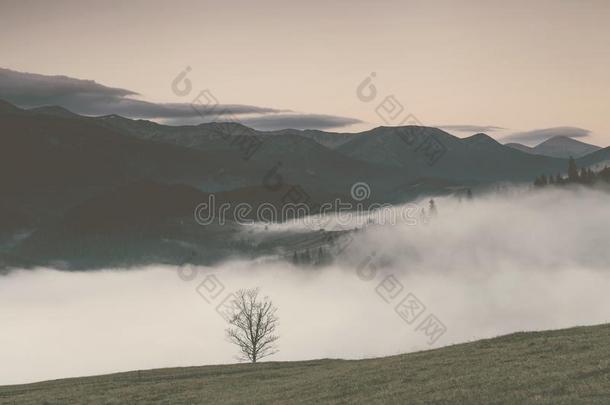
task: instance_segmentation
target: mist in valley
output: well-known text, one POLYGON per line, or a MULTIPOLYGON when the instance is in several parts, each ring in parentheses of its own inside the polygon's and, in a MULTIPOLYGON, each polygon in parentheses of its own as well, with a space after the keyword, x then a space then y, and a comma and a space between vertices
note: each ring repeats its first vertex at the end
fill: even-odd
MULTIPOLYGON (((323 267, 300 267, 272 256, 253 261, 233 259, 213 267, 187 267, 153 266, 130 270, 112 269, 88 272, 67 272, 50 269, 16 270, 0 278, 0 384, 22 383, 39 380, 151 368, 228 363, 235 362, 236 348, 225 340, 226 323, 217 307, 235 289, 257 287, 277 305, 280 322, 279 353, 267 359, 276 361, 334 358, 356 359, 417 351, 519 331, 540 330, 608 322, 610 306, 610 212, 610 194, 589 189, 522 190, 516 189, 460 201, 451 197, 435 197, 438 214, 425 223, 419 220, 364 227, 331 264, 323 267), (398 304, 411 293, 425 309, 409 323, 396 310, 398 304), (432 315, 446 328, 433 342, 419 324, 432 315)), ((268 227, 254 225, 245 232, 253 238, 266 232, 306 231, 298 222, 268 227)), ((416 202, 423 207, 427 199, 416 202)))

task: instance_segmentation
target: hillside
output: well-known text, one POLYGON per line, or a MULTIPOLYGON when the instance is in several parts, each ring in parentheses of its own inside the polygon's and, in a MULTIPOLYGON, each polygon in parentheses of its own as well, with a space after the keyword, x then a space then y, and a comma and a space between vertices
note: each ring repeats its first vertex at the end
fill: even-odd
MULTIPOLYGON (((269 204, 280 208, 283 204, 305 202, 313 207, 337 200, 351 202, 350 188, 354 183, 364 182, 371 188, 371 195, 364 203, 403 203, 424 195, 443 195, 463 187, 484 188, 496 182, 531 182, 543 173, 565 173, 567 160, 525 153, 503 145, 483 133, 460 139, 436 128, 411 126, 399 127, 379 127, 365 132, 349 134, 305 130, 257 131, 237 123, 207 123, 198 125, 170 126, 143 120, 134 120, 115 115, 88 117, 77 115, 62 107, 50 106, 24 110, 0 100, 0 188, 4 196, 0 204, 0 268, 29 267, 60 262, 67 268, 100 267, 111 263, 182 263, 185 255, 190 256, 201 241, 211 239, 213 229, 197 226, 191 217, 198 202, 211 193, 235 207, 238 203, 269 204), (156 200, 155 207, 149 207, 151 199, 156 200)), ((605 165, 609 158, 608 147, 577 160, 579 166, 605 165)), ((211 260, 219 260, 222 254, 215 251, 204 255, 211 260)))
POLYGON ((67 379, 30 384, 0 387, 0 403, 23 404, 73 404, 164 403, 179 404, 212 403, 489 403, 530 403, 543 404, 608 403, 610 399, 610 324, 541 332, 520 333, 427 351, 389 357, 354 361, 334 360, 319 360, 299 362, 268 362, 253 366, 248 364, 177 368, 127 372, 101 376, 67 379))
POLYGON ((606 166, 610 166, 610 147, 606 147, 577 160, 577 164, 581 167, 591 167, 597 170, 601 170, 606 166))

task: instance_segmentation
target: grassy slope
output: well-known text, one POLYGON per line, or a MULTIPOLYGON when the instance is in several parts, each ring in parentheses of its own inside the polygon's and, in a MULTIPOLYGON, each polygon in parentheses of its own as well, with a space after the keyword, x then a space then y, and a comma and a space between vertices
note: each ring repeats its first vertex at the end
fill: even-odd
POLYGON ((24 385, 0 387, 0 403, 56 404, 75 403, 111 404, 138 403, 190 404, 195 403, 279 403, 294 402, 313 403, 536 403, 541 404, 610 403, 610 324, 598 326, 574 328, 549 332, 521 333, 428 351, 383 358, 356 361, 324 360, 300 362, 264 363, 253 366, 247 364, 180 368, 121 373, 102 376, 68 379, 24 385))

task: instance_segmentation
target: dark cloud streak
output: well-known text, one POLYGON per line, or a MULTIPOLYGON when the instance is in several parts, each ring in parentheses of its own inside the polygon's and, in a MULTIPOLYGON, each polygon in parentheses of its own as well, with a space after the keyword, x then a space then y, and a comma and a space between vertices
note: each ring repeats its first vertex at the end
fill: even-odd
POLYGON ((328 115, 292 113, 288 110, 237 104, 221 104, 210 106, 192 105, 188 103, 154 103, 133 98, 140 94, 127 89, 107 87, 92 80, 84 80, 61 76, 51 76, 21 72, 0 68, 0 98, 24 108, 57 105, 68 109, 78 114, 94 116, 116 114, 131 118, 154 119, 171 124, 194 124, 215 121, 238 121, 258 129, 271 130, 288 128, 303 129, 321 129, 336 128, 361 122, 356 119, 328 115))
POLYGON ((363 122, 357 119, 334 116, 315 114, 273 114, 250 118, 246 118, 241 121, 244 125, 260 130, 270 131, 284 129, 288 128, 293 129, 328 129, 337 128, 357 124, 363 122))
POLYGON ((586 129, 575 127, 554 127, 552 128, 546 128, 514 133, 503 138, 502 141, 507 142, 539 143, 556 136, 562 136, 570 138, 583 138, 590 135, 591 131, 586 129))
POLYGON ((443 125, 438 127, 438 128, 450 131, 465 132, 481 133, 482 132, 492 132, 506 129, 505 128, 496 126, 488 126, 472 125, 466 124, 464 125, 443 125))

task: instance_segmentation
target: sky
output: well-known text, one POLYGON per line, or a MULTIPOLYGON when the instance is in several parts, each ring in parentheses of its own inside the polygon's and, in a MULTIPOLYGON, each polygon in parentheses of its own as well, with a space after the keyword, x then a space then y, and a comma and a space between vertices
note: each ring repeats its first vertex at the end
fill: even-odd
POLYGON ((382 125, 399 125, 406 119, 426 125, 446 127, 449 132, 463 136, 482 131, 498 139, 517 132, 517 142, 534 143, 532 132, 556 127, 560 133, 603 146, 610 145, 610 123, 605 110, 610 103, 610 24, 610 2, 604 0, 506 1, 328 1, 291 2, 283 1, 144 1, 116 2, 1 0, 0 5, 0 67, 16 71, 93 80, 108 87, 133 91, 133 98, 160 103, 188 103, 203 89, 208 89, 221 104, 251 106, 274 111, 262 114, 273 119, 276 110, 292 114, 300 125, 327 128, 338 125, 351 132, 382 125), (189 66, 190 94, 181 97, 172 88, 172 81, 189 66), (368 78, 372 79, 359 88, 369 91, 374 86, 374 97, 357 89, 368 78))

